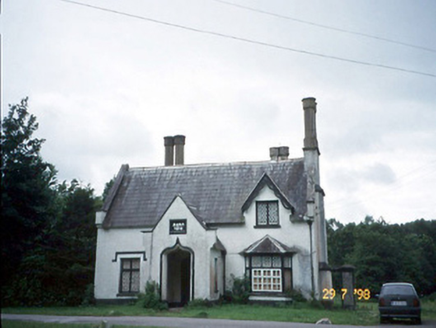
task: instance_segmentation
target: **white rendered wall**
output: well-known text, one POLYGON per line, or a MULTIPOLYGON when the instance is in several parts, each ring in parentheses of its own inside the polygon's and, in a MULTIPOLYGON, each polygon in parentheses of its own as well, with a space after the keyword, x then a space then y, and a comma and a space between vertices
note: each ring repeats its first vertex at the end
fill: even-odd
POLYGON ((193 258, 191 257, 191 272, 194 272, 194 294, 190 297, 199 298, 210 299, 210 257, 211 249, 216 240, 216 231, 206 231, 204 227, 200 224, 180 197, 177 197, 171 205, 155 228, 152 233, 144 234, 144 240, 146 244, 150 244, 150 262, 153 266, 151 273, 150 279, 159 282, 161 286, 163 299, 166 295, 166 260, 164 252, 176 245, 178 239, 181 247, 190 249, 194 254, 193 258), (174 235, 169 234, 169 227, 171 219, 187 219, 187 233, 174 235), (163 271, 161 276, 161 261, 163 271))
POLYGON ((294 289, 301 289, 306 295, 310 295, 311 285, 310 250, 310 241, 308 224, 304 223, 293 223, 290 219, 291 211, 285 208, 279 200, 279 212, 280 228, 255 228, 256 224, 256 201, 274 201, 279 199, 269 187, 265 186, 243 215, 245 218, 245 224, 240 226, 230 226, 220 227, 217 232, 219 238, 227 250, 226 261, 226 288, 232 288, 231 274, 237 277, 242 277, 245 272, 245 265, 244 256, 240 253, 249 246, 262 238, 267 234, 288 246, 298 248, 298 253, 293 256, 292 266, 293 282, 294 289))
MULTIPOLYGON (((165 252, 176 245, 178 239, 181 246, 192 251, 194 255, 191 259, 191 269, 194 273, 194 293, 191 297, 216 300, 224 291, 222 278, 223 262, 220 253, 212 249, 218 235, 227 252, 225 259, 226 288, 230 289, 232 285, 231 276, 242 277, 245 272, 245 260, 241 252, 249 246, 262 238, 267 234, 290 247, 296 247, 299 251, 293 256, 292 265, 293 287, 302 291, 306 296, 310 296, 312 273, 310 259, 310 247, 309 226, 305 223, 293 223, 290 219, 291 211, 285 208, 279 200, 279 212, 280 228, 256 228, 256 201, 270 201, 278 199, 269 187, 265 186, 244 214, 245 224, 220 227, 216 230, 206 230, 198 221, 181 198, 176 198, 153 230, 148 232, 143 232, 144 229, 112 229, 108 230, 98 229, 97 255, 95 285, 95 298, 100 299, 117 299, 120 275, 120 257, 141 257, 141 278, 140 287, 143 292, 147 280, 153 280, 161 284, 162 293, 165 299, 166 287, 166 263, 165 252), (169 225, 171 219, 187 219, 187 234, 169 235, 169 225), (219 293, 215 293, 212 270, 215 256, 219 260, 219 293), (146 251, 147 262, 142 261, 142 256, 120 255, 117 262, 111 262, 115 257, 115 252, 146 251)), ((317 266, 314 262, 314 282, 318 281, 317 266)))
POLYGON ((117 256, 117 262, 112 262, 116 257, 116 252, 144 252, 143 237, 140 229, 110 229, 106 230, 99 228, 97 234, 97 242, 95 276, 95 299, 121 299, 130 297, 116 297, 119 292, 120 272, 121 258, 140 258, 140 290, 144 291, 145 284, 144 284, 147 265, 147 262, 143 260, 143 254, 123 254, 117 256))

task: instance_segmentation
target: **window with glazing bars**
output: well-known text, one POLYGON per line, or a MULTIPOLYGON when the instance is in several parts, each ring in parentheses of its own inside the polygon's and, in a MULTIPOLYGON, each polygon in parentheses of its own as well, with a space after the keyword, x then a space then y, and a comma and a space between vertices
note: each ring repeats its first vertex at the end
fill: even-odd
POLYGON ((253 292, 282 292, 282 270, 278 269, 252 269, 252 288, 253 292))
POLYGON ((278 201, 261 201, 256 203, 256 226, 279 226, 279 218, 278 201))
POLYGON ((127 258, 125 259, 121 259, 121 266, 120 289, 120 293, 138 293, 140 284, 140 258, 127 258))

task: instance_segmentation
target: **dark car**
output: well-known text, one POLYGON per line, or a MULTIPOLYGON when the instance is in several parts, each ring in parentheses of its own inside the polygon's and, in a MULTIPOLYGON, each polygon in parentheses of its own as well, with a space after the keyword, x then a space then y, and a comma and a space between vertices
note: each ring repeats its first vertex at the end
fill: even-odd
POLYGON ((380 324, 394 318, 405 319, 411 319, 420 325, 421 321, 421 309, 419 297, 413 285, 409 283, 385 283, 382 287, 379 297, 380 324))

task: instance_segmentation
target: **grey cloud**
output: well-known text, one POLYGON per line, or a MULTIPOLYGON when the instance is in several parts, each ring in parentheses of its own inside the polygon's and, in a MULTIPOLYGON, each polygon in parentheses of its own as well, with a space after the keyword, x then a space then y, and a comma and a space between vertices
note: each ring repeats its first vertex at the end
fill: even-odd
POLYGON ((380 163, 375 163, 375 164, 368 166, 363 169, 361 173, 361 177, 367 181, 378 184, 391 184, 395 182, 396 176, 393 170, 387 165, 380 163))

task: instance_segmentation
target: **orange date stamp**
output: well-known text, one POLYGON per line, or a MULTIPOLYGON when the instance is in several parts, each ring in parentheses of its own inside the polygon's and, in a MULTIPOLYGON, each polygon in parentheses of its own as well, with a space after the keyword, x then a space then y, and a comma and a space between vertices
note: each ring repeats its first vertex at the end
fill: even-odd
MULTIPOLYGON (((336 292, 337 291, 333 288, 327 289, 329 288, 324 288, 322 292, 323 294, 322 300, 334 300, 336 296, 339 296, 339 293, 342 300, 344 300, 346 296, 348 293, 348 289, 346 288, 342 288, 341 287, 340 292, 336 292)), ((356 295, 357 299, 360 300, 369 300, 371 296, 370 290, 369 289, 365 289, 355 288, 352 295, 356 295)))

